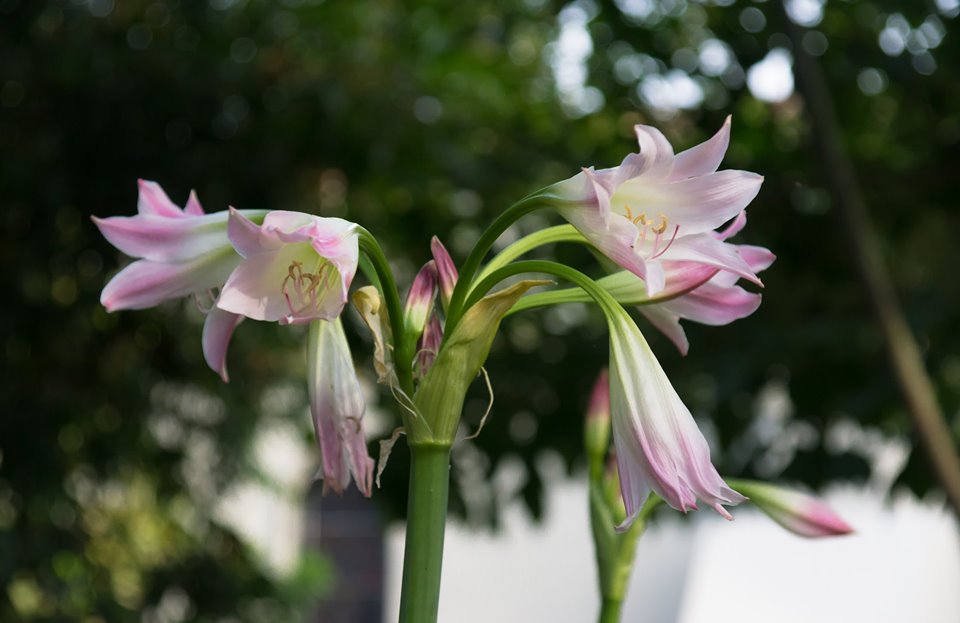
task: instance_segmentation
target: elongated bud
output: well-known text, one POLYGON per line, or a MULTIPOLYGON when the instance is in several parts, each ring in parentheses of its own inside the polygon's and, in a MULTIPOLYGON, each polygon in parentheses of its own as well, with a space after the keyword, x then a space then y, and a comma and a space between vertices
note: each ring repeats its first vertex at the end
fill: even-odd
POLYGON ((443 336, 443 328, 436 313, 432 313, 418 344, 418 351, 415 360, 415 373, 418 378, 423 378, 430 370, 440 348, 443 336))
POLYGON ((444 246, 435 235, 431 241, 431 251, 435 261, 439 279, 439 288, 442 307, 446 311, 458 279, 458 271, 452 259, 444 246))
POLYGON ((810 538, 818 538, 844 535, 853 532, 852 528, 826 504, 816 497, 794 490, 769 484, 750 481, 738 481, 735 486, 765 513, 787 530, 799 536, 810 538))
POLYGON ((593 388, 586 416, 584 434, 584 443, 592 477, 598 476, 602 471, 605 457, 609 446, 610 430, 610 402, 609 383, 607 370, 605 369, 600 372, 593 388))
POLYGON ((341 494, 353 479, 358 489, 367 497, 371 496, 373 462, 368 453, 362 424, 365 406, 348 345, 340 319, 336 317, 333 321, 318 320, 311 323, 308 338, 308 392, 316 437, 321 449, 322 463, 318 476, 324 480, 324 492, 330 489, 341 494))
POLYGON ((415 339, 422 333, 432 310, 437 287, 437 272, 436 263, 432 260, 425 264, 417 274, 411 286, 406 302, 404 315, 405 333, 415 339))

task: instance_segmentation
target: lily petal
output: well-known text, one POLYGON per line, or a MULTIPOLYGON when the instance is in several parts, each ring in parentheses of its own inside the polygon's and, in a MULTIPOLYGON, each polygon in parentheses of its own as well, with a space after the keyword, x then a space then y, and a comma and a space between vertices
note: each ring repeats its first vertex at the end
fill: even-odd
POLYGON ((637 308, 640 313, 658 330, 672 342, 683 356, 687 356, 689 349, 689 342, 684 330, 679 321, 680 317, 664 304, 659 305, 644 305, 637 308))
POLYGON ((138 184, 139 193, 138 202, 138 213, 142 215, 153 215, 171 218, 178 218, 184 216, 183 210, 171 201, 163 189, 158 183, 151 181, 139 179, 138 184))
POLYGON ((205 213, 194 190, 191 191, 184 209, 184 214, 195 216, 201 216, 205 213))
POLYGON ((677 154, 674 161, 670 179, 676 180, 705 175, 716 171, 722 161, 729 144, 731 124, 731 116, 728 115, 720 129, 713 137, 702 143, 677 154))
POLYGON ((219 212, 208 215, 173 218, 151 214, 143 214, 131 217, 109 217, 105 218, 91 217, 106 239, 114 246, 127 255, 160 262, 187 261, 223 247, 226 242, 227 212, 219 212))
POLYGON ((611 199, 614 211, 618 211, 618 206, 641 206, 649 214, 661 214, 665 217, 668 228, 676 225, 682 228, 682 236, 711 231, 738 215, 757 195, 764 178, 752 172, 732 170, 725 170, 704 175, 661 184, 652 183, 643 177, 635 178, 624 182, 616 191, 611 199))
POLYGON ((204 324, 202 336, 202 347, 204 358, 207 364, 213 371, 217 372, 225 383, 229 381, 226 363, 226 355, 230 340, 235 329, 243 319, 243 316, 231 313, 215 307, 207 314, 204 324))
POLYGON ((111 279, 102 291, 100 301, 108 311, 127 309, 143 309, 155 306, 162 302, 219 287, 241 259, 229 248, 223 251, 182 263, 166 263, 141 260, 131 263, 111 279))
POLYGON ((737 246, 722 242, 709 235, 685 236, 676 241, 663 256, 665 260, 693 262, 715 267, 722 270, 735 274, 756 284, 762 286, 762 282, 751 267, 737 251, 737 246))

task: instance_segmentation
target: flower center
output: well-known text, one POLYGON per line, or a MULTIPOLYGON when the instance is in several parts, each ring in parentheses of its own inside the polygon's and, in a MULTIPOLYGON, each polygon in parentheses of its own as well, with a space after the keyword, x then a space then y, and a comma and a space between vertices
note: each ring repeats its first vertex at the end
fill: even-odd
POLYGON ((302 315, 308 311, 318 309, 320 304, 319 294, 330 287, 336 277, 335 271, 331 270, 331 264, 322 258, 318 258, 314 273, 304 271, 302 262, 293 260, 288 267, 288 272, 281 285, 281 290, 292 316, 302 315))
POLYGON ((624 205, 625 212, 623 216, 637 227, 640 233, 640 248, 646 247, 648 232, 653 235, 652 248, 645 259, 655 259, 663 254, 672 245, 676 238, 679 230, 679 225, 675 225, 670 239, 661 246, 664 239, 663 235, 669 227, 669 218, 661 212, 655 219, 648 219, 645 213, 641 212, 635 217, 629 205, 624 205))

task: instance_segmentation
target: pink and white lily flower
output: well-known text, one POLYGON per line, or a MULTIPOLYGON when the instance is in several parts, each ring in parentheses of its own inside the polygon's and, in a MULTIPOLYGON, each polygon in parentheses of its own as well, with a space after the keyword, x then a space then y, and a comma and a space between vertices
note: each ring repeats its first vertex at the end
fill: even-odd
MULTIPOLYGON (((685 319, 712 326, 722 326, 751 315, 760 306, 762 296, 758 293, 750 292, 737 285, 739 274, 692 262, 664 262, 665 288, 655 296, 649 296, 643 281, 627 270, 604 278, 598 282, 622 303, 635 303, 648 321, 669 338, 684 356, 690 347, 684 331, 679 321, 685 319)), ((755 274, 769 268, 776 256, 766 248, 748 245, 734 245, 723 241, 739 232, 746 223, 746 213, 742 212, 727 228, 712 235, 740 256, 755 274)))
POLYGON ((560 213, 606 256, 644 280, 650 295, 658 294, 666 285, 666 264, 672 261, 697 263, 726 271, 760 284, 755 273, 743 258, 714 235, 714 230, 739 214, 758 193, 763 178, 755 173, 736 170, 716 171, 729 144, 730 122, 729 116, 716 135, 703 143, 676 155, 661 131, 649 126, 637 125, 635 129, 640 147, 639 153, 628 155, 618 167, 596 170, 587 167, 579 174, 554 186, 560 213))
POLYGON ((342 494, 353 478, 360 491, 368 498, 371 494, 374 463, 368 454, 363 426, 365 405, 340 318, 332 320, 316 320, 310 324, 308 340, 308 390, 316 437, 321 449, 322 463, 319 475, 324 481, 324 492, 330 489, 342 494))
POLYGON ((689 411, 676 392, 636 325, 622 308, 608 319, 611 337, 610 356, 610 404, 613 433, 622 496, 628 516, 617 530, 626 530, 639 514, 650 492, 655 491, 673 508, 684 512, 697 509, 697 499, 704 501, 727 519, 733 519, 723 505, 735 505, 747 500, 724 482, 711 462, 708 444, 689 411))
POLYGON ((230 275, 222 289, 217 305, 222 310, 258 320, 277 321, 281 324, 302 324, 318 319, 331 320, 339 316, 348 299, 348 290, 356 272, 359 258, 357 225, 339 218, 327 218, 289 211, 271 211, 259 226, 238 211, 230 209, 228 238, 243 259, 230 275))
MULTIPOLYGON (((233 249, 227 236, 228 213, 224 211, 205 214, 195 194, 191 194, 185 207, 181 208, 173 203, 158 184, 151 181, 139 180, 138 214, 131 217, 92 218, 107 240, 125 254, 139 259, 123 269, 108 282, 101 294, 101 303, 110 311, 150 308, 168 300, 191 296, 216 298, 216 289, 221 287, 242 259, 233 249)), ((227 382, 226 351, 231 336, 241 317, 213 307, 206 314, 202 340, 204 357, 209 366, 227 382)), ((244 211, 248 218, 261 218, 266 211, 244 211)))

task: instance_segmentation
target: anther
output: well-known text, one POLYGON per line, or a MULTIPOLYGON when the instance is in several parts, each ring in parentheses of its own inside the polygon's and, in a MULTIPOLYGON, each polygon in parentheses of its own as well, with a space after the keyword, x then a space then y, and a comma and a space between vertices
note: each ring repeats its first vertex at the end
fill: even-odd
POLYGON ((658 236, 662 234, 666 231, 668 224, 668 220, 666 216, 662 214, 658 215, 658 220, 656 224, 651 226, 652 231, 658 236))

